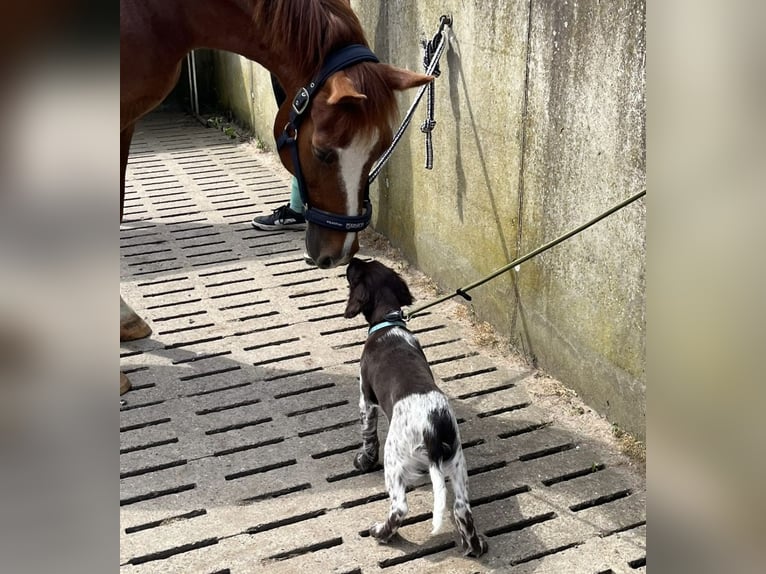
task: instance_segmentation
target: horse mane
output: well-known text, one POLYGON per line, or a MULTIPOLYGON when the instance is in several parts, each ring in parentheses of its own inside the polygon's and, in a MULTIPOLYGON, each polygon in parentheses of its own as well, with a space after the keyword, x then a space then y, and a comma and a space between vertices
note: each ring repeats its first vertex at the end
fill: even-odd
MULTIPOLYGON (((326 54, 349 44, 361 44, 369 47, 362 26, 347 0, 263 0, 255 6, 254 17, 270 23, 265 41, 275 45, 285 45, 290 47, 289 57, 306 81, 318 73, 326 54)), ((358 111, 364 116, 362 125, 356 128, 370 133, 383 122, 390 124, 395 119, 397 106, 393 91, 388 85, 379 66, 363 62, 345 70, 355 87, 368 98, 358 111)))
POLYGON ((263 22, 269 22, 268 37, 264 39, 272 44, 290 46, 290 55, 286 54, 307 79, 317 73, 326 54, 345 45, 356 43, 368 45, 360 22, 346 0, 262 0, 255 8, 254 17, 263 22))

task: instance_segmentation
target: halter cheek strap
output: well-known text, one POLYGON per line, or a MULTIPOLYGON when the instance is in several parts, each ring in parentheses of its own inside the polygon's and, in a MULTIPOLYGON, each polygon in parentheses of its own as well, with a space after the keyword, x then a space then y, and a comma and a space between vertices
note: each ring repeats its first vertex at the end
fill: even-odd
POLYGON ((277 139, 277 150, 289 145, 294 169, 294 175, 297 181, 306 220, 319 226, 342 231, 360 231, 369 225, 372 215, 372 208, 369 198, 369 182, 366 183, 363 215, 353 216, 335 214, 310 207, 307 187, 302 174, 298 149, 298 139, 299 127, 305 118, 315 94, 331 75, 354 64, 366 61, 378 63, 380 61, 368 47, 358 44, 352 44, 330 54, 325 61, 319 73, 308 85, 300 88, 293 98, 288 122, 277 139))

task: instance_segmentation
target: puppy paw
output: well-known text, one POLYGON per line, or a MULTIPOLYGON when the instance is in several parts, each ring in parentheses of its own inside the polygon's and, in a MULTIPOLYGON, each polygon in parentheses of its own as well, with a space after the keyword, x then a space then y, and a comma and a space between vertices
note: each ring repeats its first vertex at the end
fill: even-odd
POLYGON ((485 538, 477 534, 471 542, 466 544, 463 540, 463 546, 464 550, 463 555, 477 558, 479 557, 488 551, 488 544, 485 538))
POLYGON ((385 523, 381 523, 379 522, 370 527, 369 531, 371 536, 377 540, 378 542, 383 544, 388 543, 391 537, 391 533, 387 534, 385 532, 385 523))
POLYGON ((353 464, 355 468, 363 472, 367 472, 371 471, 377 462, 377 456, 373 458, 368 456, 366 452, 358 452, 353 460, 353 464))

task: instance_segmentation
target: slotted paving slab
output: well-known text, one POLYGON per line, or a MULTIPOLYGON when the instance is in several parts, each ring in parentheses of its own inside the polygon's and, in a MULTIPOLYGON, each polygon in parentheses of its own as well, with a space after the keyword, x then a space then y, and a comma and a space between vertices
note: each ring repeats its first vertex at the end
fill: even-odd
MULTIPOLYGON (((614 461, 619 459, 584 435, 561 429, 525 388, 534 371, 501 365, 469 341, 466 327, 436 312, 424 315, 411 323, 445 392, 450 396, 459 420, 477 526, 489 538, 490 552, 479 561, 460 556, 453 527, 446 522, 441 534, 430 536, 431 491, 424 481, 408 494, 410 510, 399 538, 384 547, 369 537, 368 527, 388 512, 381 469, 361 476, 350 463, 360 443, 357 415, 359 359, 366 332, 363 322, 342 318, 347 291, 343 269, 324 271, 305 265, 301 232, 260 232, 250 227, 250 219, 283 204, 289 195, 287 175, 268 158, 183 115, 154 114, 137 126, 127 173, 125 215, 120 235, 122 294, 154 328, 150 339, 121 344, 121 368, 130 376, 134 389, 122 398, 120 433, 121 570, 126 573, 331 572, 335 573, 620 572, 646 571, 644 481, 614 461)), ((374 250, 362 248, 362 255, 380 257, 374 250)), ((387 430, 386 417, 381 417, 380 432, 387 430)))

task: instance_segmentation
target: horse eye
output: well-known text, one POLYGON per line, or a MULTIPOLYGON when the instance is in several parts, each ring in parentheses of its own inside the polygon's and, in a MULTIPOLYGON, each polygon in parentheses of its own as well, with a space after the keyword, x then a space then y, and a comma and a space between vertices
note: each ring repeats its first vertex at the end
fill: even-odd
POLYGON ((329 164, 333 163, 336 159, 336 155, 334 150, 328 149, 330 150, 320 149, 312 146, 312 151, 317 160, 325 164, 329 164))

